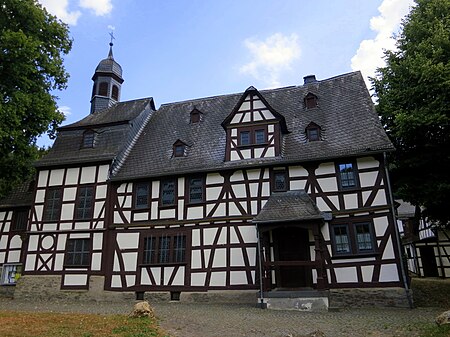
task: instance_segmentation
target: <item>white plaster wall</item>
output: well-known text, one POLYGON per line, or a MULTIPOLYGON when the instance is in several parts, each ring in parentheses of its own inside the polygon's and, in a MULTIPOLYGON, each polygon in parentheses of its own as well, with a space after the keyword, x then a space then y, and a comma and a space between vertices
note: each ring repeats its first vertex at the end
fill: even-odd
POLYGON ((357 159, 357 165, 359 170, 363 169, 372 168, 378 168, 379 166, 379 162, 372 157, 363 157, 357 159))
POLYGON ((45 201, 45 190, 37 190, 36 193, 35 201, 38 203, 41 203, 45 201))
POLYGON ((87 275, 83 274, 67 274, 65 275, 64 276, 64 285, 69 286, 77 286, 86 285, 87 283, 87 275))
POLYGON ((48 175, 49 171, 48 170, 44 170, 39 172, 38 179, 37 187, 45 187, 47 184, 48 175))
POLYGON ((102 254, 100 253, 93 253, 92 256, 91 269, 97 271, 101 269, 101 262, 102 254))
POLYGON ((247 283, 246 271, 231 271, 230 274, 230 285, 246 285, 247 283))
POLYGON ((338 190, 337 181, 335 177, 332 177, 328 178, 323 178, 317 179, 318 183, 319 183, 321 188, 323 192, 331 192, 336 191, 338 190))
POLYGON ((203 231, 203 235, 204 245, 212 245, 218 229, 216 228, 205 228, 203 231))
POLYGON ((140 281, 141 285, 151 285, 151 282, 150 277, 146 269, 147 268, 141 268, 141 279, 140 281))
POLYGON ((394 282, 399 281, 399 278, 396 264, 390 264, 386 265, 381 265, 380 274, 380 282, 394 282))
POLYGON ((212 174, 207 174, 206 179, 206 184, 222 184, 224 180, 222 176, 220 174, 216 173, 210 173, 212 174))
POLYGON ((188 207, 187 212, 187 219, 194 219, 203 218, 203 206, 199 206, 197 207, 188 207))
POLYGON ((245 198, 247 197, 245 184, 238 184, 236 185, 232 185, 232 188, 234 193, 237 198, 245 198))
POLYGON ((155 285, 160 285, 161 275, 161 267, 152 267, 154 268, 150 268, 150 270, 155 280, 155 285))
POLYGON ((321 197, 317 197, 316 200, 316 204, 320 211, 324 212, 332 210, 330 208, 321 197))
POLYGON ((395 255, 392 241, 392 237, 390 236, 387 243, 383 253, 382 259, 391 259, 395 258, 395 255))
POLYGON ((240 160, 240 158, 236 151, 235 150, 231 150, 230 155, 230 159, 231 161, 240 160))
POLYGON ((264 148, 255 148, 254 153, 254 157, 257 158, 261 158, 262 156, 262 154, 264 150, 264 148))
POLYGON ((106 198, 107 192, 107 186, 105 185, 99 185, 101 186, 97 186, 96 191, 96 199, 101 199, 106 198))
POLYGON ((23 247, 22 246, 22 242, 23 242, 19 235, 14 235, 11 239, 9 248, 11 249, 15 249, 23 247))
POLYGON ((133 221, 144 221, 148 220, 148 212, 144 212, 142 213, 134 213, 133 217, 133 221))
POLYGON ((319 165, 315 172, 316 175, 329 174, 335 174, 335 166, 333 162, 326 162, 328 163, 323 163, 319 165))
POLYGON ((101 233, 94 233, 93 236, 93 242, 92 247, 95 251, 96 250, 102 249, 103 238, 103 234, 101 233))
POLYGON ((226 253, 226 249, 224 248, 218 248, 220 249, 216 249, 214 254, 213 267, 226 267, 227 265, 226 253))
POLYGON ((264 110, 262 111, 261 111, 266 120, 270 120, 275 119, 274 115, 268 110, 264 110))
POLYGON ((98 176, 98 182, 105 182, 107 180, 109 169, 109 165, 102 165, 99 167, 98 176))
POLYGON ((135 275, 126 275, 125 278, 127 286, 127 287, 131 287, 135 285, 135 281, 136 277, 135 275))
MULTIPOLYGON (((250 102, 246 102, 244 101, 241 105, 238 111, 249 110, 250 110, 250 102)), ((245 98, 246 100, 249 99, 249 95, 248 94, 246 98, 245 98)))
POLYGON ((289 175, 291 178, 294 177, 301 177, 308 176, 308 173, 306 169, 301 166, 290 166, 289 169, 289 175))
POLYGON ((124 264, 124 270, 127 271, 136 271, 137 263, 137 252, 128 252, 126 253, 122 253, 122 256, 124 264))
POLYGON ((373 219, 375 231, 377 237, 382 236, 383 236, 386 231, 386 230, 388 227, 388 221, 387 217, 378 217, 380 218, 375 218, 373 219))
POLYGON ((44 223, 42 228, 44 228, 41 230, 46 231, 56 231, 57 228, 57 224, 55 223, 44 223))
POLYGON ((64 254, 56 254, 55 256, 55 260, 54 269, 55 271, 59 271, 63 270, 64 256, 64 254))
POLYGON ((74 215, 74 204, 63 204, 61 210, 61 214, 60 219, 63 221, 68 220, 72 220, 74 215))
POLYGON ((111 287, 114 288, 121 288, 122 286, 122 284, 121 279, 119 275, 113 275, 111 281, 111 287))
POLYGON ((361 267, 363 282, 370 282, 372 281, 374 266, 363 266, 361 267))
POLYGON ((233 117, 230 123, 231 124, 237 124, 239 123, 242 116, 242 113, 236 113, 233 117))
POLYGON ((8 256, 8 263, 16 263, 20 262, 20 255, 21 251, 19 250, 10 250, 8 256))
POLYGON ((290 190, 304 190, 306 184, 306 180, 297 180, 293 181, 290 181, 290 190))
POLYGON ((65 185, 74 185, 78 183, 79 171, 81 170, 78 168, 68 168, 67 170, 65 182, 65 185))
POLYGON ((345 267, 341 268, 335 268, 336 279, 338 283, 353 283, 357 282, 357 276, 356 267, 345 267))
POLYGON ((63 183, 63 181, 64 169, 54 169, 53 171, 52 169, 50 173, 49 186, 53 186, 62 185, 63 183))
POLYGON ((387 203, 386 197, 384 189, 380 189, 377 193, 373 201, 372 206, 377 206, 386 205, 387 203))
POLYGON ((226 272, 212 272, 211 275, 210 282, 210 286, 225 286, 226 284, 226 272))
POLYGON ((353 194, 345 194, 344 196, 344 200, 345 208, 347 209, 351 209, 358 208, 357 194, 355 193, 351 193, 353 194))
POLYGON ((82 167, 81 174, 80 184, 94 183, 95 182, 96 168, 95 166, 91 166, 87 167, 82 167))
POLYGON ((241 248, 231 248, 230 251, 230 266, 245 266, 242 250, 241 248))
POLYGON ((77 188, 73 187, 74 188, 64 188, 63 196, 63 200, 66 201, 74 201, 76 198, 76 194, 77 188))
MULTIPOLYGON (((267 109, 266 105, 255 95, 253 95, 253 100, 254 98, 253 105, 253 109, 267 109)), ((268 115, 273 117, 271 118, 274 118, 272 114, 269 111, 270 115, 268 115)))
POLYGON ((35 263, 36 259, 36 255, 34 254, 27 254, 26 257, 25 269, 26 271, 30 271, 34 270, 35 263))
POLYGON ((202 272, 203 273, 191 273, 191 285, 194 286, 204 286, 205 284, 206 277, 206 273, 202 272))
POLYGON ((375 185, 375 182, 378 175, 378 172, 361 172, 363 173, 359 173, 360 183, 361 187, 371 187, 375 185))
POLYGON ((166 219, 175 218, 175 210, 173 209, 166 209, 164 210, 160 210, 160 218, 162 219, 166 219))
POLYGON ((139 238, 139 233, 118 233, 116 237, 117 243, 119 247, 119 249, 134 249, 138 248, 139 238))

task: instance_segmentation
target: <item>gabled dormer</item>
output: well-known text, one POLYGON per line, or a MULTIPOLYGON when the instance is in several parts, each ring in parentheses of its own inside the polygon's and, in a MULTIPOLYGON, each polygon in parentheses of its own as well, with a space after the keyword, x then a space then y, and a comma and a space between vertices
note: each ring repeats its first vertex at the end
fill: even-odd
POLYGON ((245 91, 232 111, 222 123, 227 134, 226 153, 225 161, 230 161, 255 158, 265 158, 279 156, 281 152, 281 134, 288 133, 284 117, 272 108, 258 90, 251 86, 245 91))
POLYGON ((183 157, 186 155, 186 151, 187 147, 186 143, 185 143, 179 139, 173 144, 173 152, 172 157, 183 157))
POLYGON ((316 141, 320 141, 322 139, 321 136, 321 127, 317 124, 311 121, 305 129, 306 138, 308 142, 316 141))
POLYGON ((199 110, 196 108, 195 108, 191 111, 190 116, 190 122, 191 124, 195 124, 201 122, 203 118, 203 113, 199 110))
POLYGON ((304 107, 307 109, 312 109, 317 107, 318 105, 318 97, 314 94, 310 92, 304 97, 304 107))

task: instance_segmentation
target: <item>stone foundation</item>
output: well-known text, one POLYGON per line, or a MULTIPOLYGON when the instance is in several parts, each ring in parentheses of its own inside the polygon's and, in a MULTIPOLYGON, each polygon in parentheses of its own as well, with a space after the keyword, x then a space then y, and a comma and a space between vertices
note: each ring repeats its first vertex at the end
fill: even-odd
POLYGON ((0 298, 14 298, 15 286, 0 286, 0 298))
POLYGON ((329 294, 330 308, 339 308, 362 307, 391 307, 410 308, 405 288, 360 288, 338 289, 330 289, 329 294))
MULTIPOLYGON (((136 300, 136 292, 104 291, 104 276, 91 276, 89 279, 89 290, 61 290, 61 276, 31 276, 27 275, 21 277, 15 288, 14 298, 22 300, 73 300, 103 302, 128 302, 136 300)), ((257 299, 257 291, 253 290, 249 291, 239 291, 227 290, 225 291, 191 292, 181 292, 179 298, 181 302, 224 303, 235 303, 256 305, 257 299)), ((156 302, 169 302, 171 299, 171 292, 145 292, 144 299, 151 303, 156 302)))

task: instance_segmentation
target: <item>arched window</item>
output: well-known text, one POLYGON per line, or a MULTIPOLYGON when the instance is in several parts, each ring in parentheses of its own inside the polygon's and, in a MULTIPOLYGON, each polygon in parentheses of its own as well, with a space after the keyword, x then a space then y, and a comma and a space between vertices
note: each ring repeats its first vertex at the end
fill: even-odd
POLYGON ((94 131, 90 130, 88 130, 83 133, 82 148, 93 148, 94 146, 95 135, 94 131))
POLYGON ((98 95, 103 96, 108 96, 108 83, 106 82, 101 82, 99 85, 98 95))
POLYGON ((309 93, 305 96, 304 101, 304 103, 306 108, 309 109, 317 107, 317 96, 311 93, 309 93))
POLYGON ((112 98, 116 100, 117 102, 118 100, 119 94, 119 90, 117 86, 115 85, 113 85, 112 88, 112 98))

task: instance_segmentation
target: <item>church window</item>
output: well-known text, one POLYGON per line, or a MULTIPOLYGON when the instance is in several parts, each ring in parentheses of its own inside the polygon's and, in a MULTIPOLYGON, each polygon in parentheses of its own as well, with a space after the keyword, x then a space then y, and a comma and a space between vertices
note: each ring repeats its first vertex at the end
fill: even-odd
POLYGON ((55 221, 59 220, 60 216, 61 209, 62 203, 62 188, 49 188, 46 193, 45 205, 43 215, 43 221, 55 221))
POLYGON ((175 204, 175 193, 176 189, 175 184, 176 183, 175 179, 170 179, 162 181, 161 186, 161 205, 164 206, 170 206, 175 204))
POLYGON ((341 163, 337 165, 338 169, 338 179, 340 183, 340 186, 342 189, 353 188, 357 187, 357 182, 355 166, 353 163, 341 163))
POLYGON ((65 265, 73 267, 89 267, 90 247, 90 239, 68 239, 67 244, 65 258, 65 265))
POLYGON ((117 102, 119 95, 119 90, 117 86, 118 85, 113 85, 112 88, 112 98, 116 100, 117 102))
POLYGON ((11 231, 23 231, 27 229, 28 217, 29 210, 19 210, 14 212, 11 231))
POLYGON ((93 186, 84 186, 78 188, 77 203, 75 219, 88 219, 92 217, 92 213, 94 202, 94 190, 93 186))
POLYGON ((106 82, 102 82, 99 84, 99 88, 98 95, 103 96, 108 96, 108 83, 106 82))
POLYGON ((200 203, 204 201, 204 179, 201 177, 193 177, 188 180, 188 184, 189 184, 188 188, 189 194, 189 203, 200 203))
POLYGON ((135 198, 135 208, 147 208, 148 206, 149 188, 149 184, 147 183, 137 183, 136 185, 135 198))
POLYGON ((287 191, 288 189, 287 175, 286 171, 282 170, 278 171, 274 171, 273 178, 274 176, 273 185, 273 191, 276 192, 287 191))
POLYGON ((95 133, 95 132, 91 130, 88 130, 83 133, 82 148, 92 148, 94 147, 95 133))

